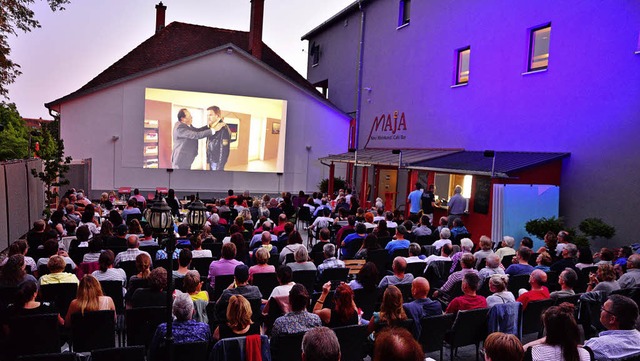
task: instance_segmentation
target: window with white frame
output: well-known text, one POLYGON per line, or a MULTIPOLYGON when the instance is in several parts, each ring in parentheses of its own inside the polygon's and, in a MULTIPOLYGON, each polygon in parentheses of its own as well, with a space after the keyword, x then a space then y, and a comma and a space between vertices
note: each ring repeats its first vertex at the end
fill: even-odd
POLYGON ((467 84, 469 79, 469 71, 470 51, 470 47, 466 47, 457 50, 456 65, 456 76, 455 85, 467 84))
POLYGON ((542 26, 531 29, 530 33, 528 71, 534 71, 543 70, 548 68, 551 24, 547 24, 542 26))
POLYGON ((401 27, 409 24, 410 22, 411 6, 411 0, 400 0, 399 5, 399 14, 398 27, 401 27))

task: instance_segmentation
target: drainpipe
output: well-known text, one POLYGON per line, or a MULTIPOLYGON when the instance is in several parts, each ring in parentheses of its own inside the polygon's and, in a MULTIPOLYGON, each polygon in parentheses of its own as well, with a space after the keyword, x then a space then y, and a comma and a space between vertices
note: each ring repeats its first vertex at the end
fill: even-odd
MULTIPOLYGON (((365 20, 365 14, 363 4, 363 0, 358 1, 359 10, 361 14, 360 31, 360 37, 358 62, 357 85, 356 113, 355 120, 355 127, 354 148, 355 148, 354 163, 353 182, 354 190, 357 183, 357 152, 359 141, 359 130, 361 114, 362 96, 363 61, 365 20)), ((366 194, 361 194, 361 198, 365 200, 366 194)), ((363 182, 368 181, 363 175, 363 182)))

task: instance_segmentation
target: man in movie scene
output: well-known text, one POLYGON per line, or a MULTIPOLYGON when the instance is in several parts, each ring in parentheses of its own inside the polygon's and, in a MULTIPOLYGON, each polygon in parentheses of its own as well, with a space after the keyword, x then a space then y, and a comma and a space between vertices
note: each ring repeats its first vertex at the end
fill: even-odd
POLYGON ((212 135, 208 136, 207 143, 207 161, 209 164, 211 170, 223 170, 227 162, 229 156, 231 139, 231 132, 221 115, 221 109, 217 106, 212 106, 207 109, 207 117, 209 125, 213 124, 218 131, 212 135))
POLYGON ((198 153, 198 139, 214 135, 224 126, 221 124, 213 124, 210 120, 207 127, 196 128, 192 126, 192 117, 190 113, 187 109, 183 108, 177 113, 178 122, 174 125, 173 132, 173 141, 172 164, 172 169, 190 169, 193 162, 198 153))

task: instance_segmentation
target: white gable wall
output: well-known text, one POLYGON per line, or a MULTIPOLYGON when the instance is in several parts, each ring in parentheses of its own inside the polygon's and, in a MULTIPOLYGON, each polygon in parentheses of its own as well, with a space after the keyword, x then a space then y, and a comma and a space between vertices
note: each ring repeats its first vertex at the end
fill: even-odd
POLYGON ((347 150, 348 117, 307 92, 298 88, 257 63, 234 51, 233 53, 217 52, 141 77, 121 83, 62 104, 61 108, 61 136, 65 141, 66 153, 76 159, 92 158, 91 186, 94 191, 116 189, 124 185, 150 190, 160 186, 170 187, 180 191, 225 191, 230 188, 255 192, 295 191, 299 190, 314 191, 320 179, 328 176, 328 168, 320 164, 316 159, 331 153, 341 153, 347 150), (176 170, 170 174, 164 169, 142 169, 143 126, 145 98, 145 88, 157 88, 282 99, 287 101, 287 121, 284 172, 279 182, 279 176, 274 173, 253 173, 176 170), (113 135, 120 138, 116 141, 112 140, 113 135))

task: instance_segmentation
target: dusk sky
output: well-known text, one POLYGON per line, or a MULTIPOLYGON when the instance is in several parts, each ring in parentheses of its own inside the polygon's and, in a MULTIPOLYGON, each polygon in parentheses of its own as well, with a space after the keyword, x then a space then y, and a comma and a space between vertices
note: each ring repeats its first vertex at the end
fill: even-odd
MULTIPOLYGON (((77 90, 138 45, 154 34, 156 5, 160 0, 124 0, 92 1, 72 0, 63 12, 51 12, 46 1, 36 1, 33 9, 42 27, 29 33, 19 33, 17 37, 10 37, 11 58, 20 65, 23 73, 9 88, 9 101, 16 103, 22 117, 51 119, 44 104, 77 90)), ((353 0, 265 0, 263 41, 305 77, 306 76, 307 52, 307 42, 300 41, 300 37, 350 4, 353 0)), ((237 30, 248 31, 250 19, 250 0, 225 1, 221 0, 165 0, 167 25, 173 21, 237 30)))

